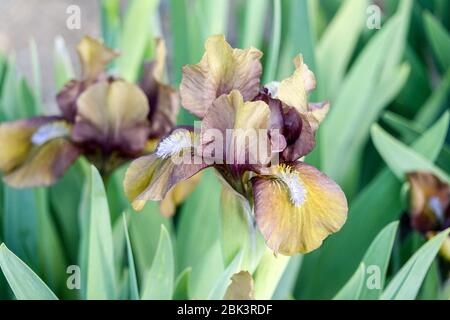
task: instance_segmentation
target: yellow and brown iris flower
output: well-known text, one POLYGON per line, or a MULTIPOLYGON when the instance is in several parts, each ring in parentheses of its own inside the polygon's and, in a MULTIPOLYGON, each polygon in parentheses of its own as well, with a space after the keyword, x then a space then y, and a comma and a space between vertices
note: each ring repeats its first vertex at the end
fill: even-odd
POLYGON ((325 238, 340 229, 345 222, 348 209, 346 198, 339 186, 324 174, 299 160, 315 147, 315 134, 329 107, 328 103, 308 104, 308 93, 315 88, 315 77, 299 55, 294 61, 296 69, 293 75, 283 81, 261 86, 260 80, 262 72, 260 60, 262 53, 256 49, 233 49, 222 36, 212 36, 206 42, 204 55, 199 64, 184 66, 180 92, 183 106, 202 120, 199 132, 190 128, 178 128, 159 144, 154 154, 133 161, 127 172, 124 183, 125 191, 136 210, 141 208, 147 200, 160 200, 178 183, 189 178, 204 168, 213 166, 226 184, 247 200, 254 211, 254 218, 267 244, 274 252, 289 255, 309 252, 319 247, 325 238), (252 130, 265 130, 267 137, 259 147, 265 149, 267 157, 255 155, 252 147, 260 143, 259 139, 251 138, 240 148, 233 148, 234 142, 252 130), (209 150, 211 146, 217 147, 217 141, 210 132, 225 134, 229 129, 233 132, 229 140, 219 142, 221 152, 209 150), (274 164, 273 156, 279 157, 280 163, 274 164), (281 134, 274 135, 274 128, 281 134))
MULTIPOLYGON (((426 237, 431 238, 440 232, 450 227, 450 186, 431 173, 421 172, 412 172, 407 175, 410 188, 410 195, 409 212, 411 220, 411 226, 426 237)), ((448 237, 441 248, 440 253, 447 261, 450 261, 450 237, 448 237)))
MULTIPOLYGON (((52 185, 78 157, 84 155, 106 176, 126 161, 145 154, 154 140, 162 137, 169 132, 168 126, 174 126, 174 119, 178 104, 176 92, 162 82, 162 77, 156 77, 156 72, 150 74, 144 73, 144 77, 158 80, 157 84, 142 89, 137 85, 107 75, 105 70, 110 61, 117 56, 116 52, 105 47, 101 42, 89 37, 84 37, 77 47, 82 69, 81 80, 71 80, 56 97, 62 115, 54 116, 42 116, 0 124, 0 169, 4 174, 4 181, 14 187, 20 188, 52 185), (152 122, 162 122, 160 114, 164 114, 165 126, 159 127, 152 122), (158 96, 157 101, 148 98, 158 96), (161 107, 166 110, 157 110, 161 107)), ((160 70, 165 65, 160 56, 155 63, 160 70)), ((160 42, 159 48, 164 45, 160 42)))

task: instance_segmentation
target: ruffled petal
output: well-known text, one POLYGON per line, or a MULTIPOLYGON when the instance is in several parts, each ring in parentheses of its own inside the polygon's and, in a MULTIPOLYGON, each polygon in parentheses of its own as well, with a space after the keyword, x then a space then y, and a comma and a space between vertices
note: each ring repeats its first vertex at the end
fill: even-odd
POLYGON ((255 215, 258 226, 265 239, 268 246, 276 253, 287 255, 293 255, 299 253, 308 253, 318 248, 326 237, 338 231, 345 223, 348 209, 345 195, 337 184, 325 175, 313 167, 299 162, 288 166, 280 166, 273 170, 273 175, 267 176, 259 176, 252 178, 253 191, 255 202, 255 215))
POLYGON ((296 69, 292 76, 282 81, 279 86, 277 92, 276 97, 288 106, 294 107, 301 113, 308 111, 308 101, 307 96, 309 92, 315 89, 316 81, 313 73, 309 69, 307 65, 303 63, 303 58, 299 56, 294 59, 296 69))
POLYGON ((195 115, 202 118, 215 99, 223 94, 228 94, 235 89, 241 93, 245 101, 250 101, 258 94, 262 69, 260 61, 262 54, 260 51, 254 48, 244 49, 233 49, 225 40, 224 35, 217 35, 207 39, 205 46, 205 53, 199 64, 193 65, 188 65, 183 68, 183 76, 180 88, 180 92, 183 106, 195 115))
POLYGON ((87 89, 79 98, 77 102, 78 106, 78 112, 75 125, 72 134, 72 139, 78 143, 87 144, 91 143, 99 146, 105 151, 118 150, 126 154, 136 154, 143 150, 147 141, 149 131, 149 127, 147 117, 149 110, 147 99, 142 91, 136 85, 122 81, 117 80, 112 82, 105 81, 96 83, 87 89))
POLYGON ((77 47, 77 50, 82 68, 83 80, 92 80, 96 79, 99 75, 105 71, 106 67, 112 60, 118 56, 118 53, 113 50, 106 47, 99 41, 93 38, 86 36, 80 42, 77 47))
POLYGON ((160 142, 155 153, 145 156, 133 161, 127 170, 124 182, 124 189, 127 196, 135 210, 141 210, 147 201, 151 200, 156 201, 162 200, 166 195, 176 184, 189 178, 207 166, 200 157, 198 157, 194 148, 195 144, 194 140, 193 133, 185 129, 179 129, 160 142))

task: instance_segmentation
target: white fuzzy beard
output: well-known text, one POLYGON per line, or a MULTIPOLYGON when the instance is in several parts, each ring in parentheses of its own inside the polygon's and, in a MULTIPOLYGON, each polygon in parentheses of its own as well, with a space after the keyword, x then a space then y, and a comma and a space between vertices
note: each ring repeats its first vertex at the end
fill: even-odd
POLYGON ((290 195, 290 199, 292 203, 295 207, 300 207, 306 201, 307 191, 300 178, 298 174, 289 170, 285 171, 284 170, 278 174, 278 177, 285 183, 289 190, 290 195))
POLYGON ((172 134, 160 142, 156 151, 156 155, 161 158, 168 158, 179 153, 181 151, 188 148, 192 147, 193 143, 192 141, 192 137, 190 133, 186 131, 183 131, 172 134))
POLYGON ((35 132, 31 138, 32 143, 35 145, 42 145, 51 140, 57 138, 68 136, 70 132, 68 127, 62 122, 54 122, 42 126, 35 132))

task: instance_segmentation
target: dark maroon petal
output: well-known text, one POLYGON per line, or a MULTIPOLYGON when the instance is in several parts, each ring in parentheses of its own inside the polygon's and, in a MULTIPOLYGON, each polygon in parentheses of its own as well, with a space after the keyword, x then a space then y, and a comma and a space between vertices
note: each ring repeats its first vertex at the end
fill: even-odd
POLYGON ((56 100, 59 107, 63 115, 66 120, 72 123, 75 121, 77 110, 76 102, 78 98, 85 88, 85 81, 72 80, 64 86, 62 90, 57 94, 56 100))
POLYGON ((297 138, 292 144, 288 144, 287 148, 283 152, 282 159, 289 162, 291 161, 295 161, 311 152, 314 149, 316 141, 315 140, 315 133, 306 118, 302 114, 301 116, 300 129, 298 127, 298 123, 295 121, 291 123, 293 136, 295 136, 296 132, 300 131, 300 134, 297 138))
POLYGON ((72 130, 72 140, 83 147, 88 152, 93 152, 100 151, 106 155, 111 154, 115 152, 124 157, 131 158, 139 155, 145 147, 149 132, 149 128, 147 123, 136 124, 134 127, 128 127, 122 128, 119 135, 110 134, 106 134, 93 124, 86 120, 77 121, 72 130))
POLYGON ((295 108, 289 108, 288 112, 284 114, 284 133, 288 146, 291 145, 296 142, 296 141, 300 136, 302 131, 303 123, 301 116, 295 108))

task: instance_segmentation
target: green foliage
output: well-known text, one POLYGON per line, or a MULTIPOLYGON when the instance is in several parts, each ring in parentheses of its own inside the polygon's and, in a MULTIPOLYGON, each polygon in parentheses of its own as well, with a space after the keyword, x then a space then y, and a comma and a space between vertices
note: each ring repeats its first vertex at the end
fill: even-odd
POLYGON ((450 232, 450 229, 441 233, 429 241, 417 251, 395 276, 388 285, 381 296, 381 299, 396 300, 413 300, 416 296, 431 264, 438 252, 441 246, 448 236, 450 232))
POLYGON ((57 298, 54 294, 38 276, 21 260, 15 255, 2 243, 0 246, 0 266, 15 296, 19 300, 57 300, 57 298))
POLYGON ((160 238, 158 246, 151 268, 146 272, 142 294, 142 299, 153 300, 167 300, 172 298, 174 286, 174 275, 175 269, 173 251, 170 237, 166 229, 162 225, 161 229, 160 238))

